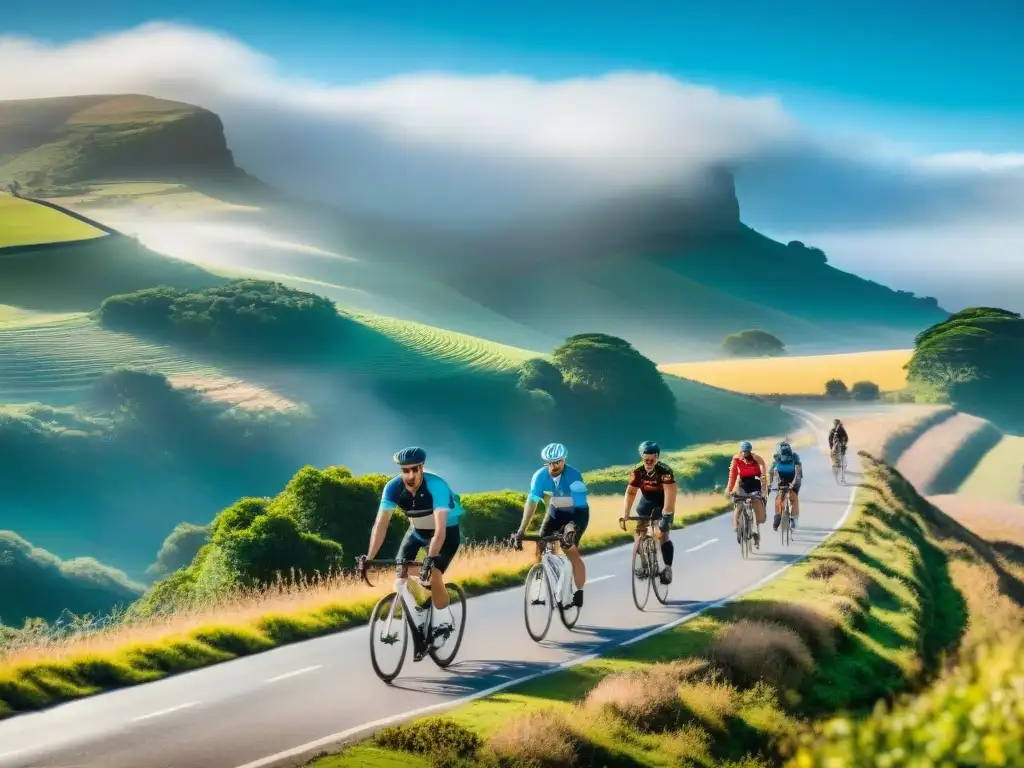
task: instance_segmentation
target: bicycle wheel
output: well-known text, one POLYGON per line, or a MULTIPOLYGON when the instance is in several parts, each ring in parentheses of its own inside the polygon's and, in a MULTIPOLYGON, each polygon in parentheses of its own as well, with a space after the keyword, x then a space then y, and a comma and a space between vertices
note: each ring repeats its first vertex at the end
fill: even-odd
POLYGON ((749 545, 750 539, 749 522, 746 509, 742 508, 740 514, 740 521, 739 525, 740 533, 740 542, 741 556, 746 559, 749 554, 749 545))
POLYGON ((467 604, 463 590, 458 584, 446 583, 446 587, 449 597, 449 611, 454 622, 452 629, 442 635, 436 635, 427 652, 438 666, 444 668, 451 664, 458 652, 464 635, 467 604), (441 640, 440 646, 437 641, 441 640))
POLYGON ((656 598, 662 605, 666 604, 668 595, 669 585, 662 582, 660 577, 662 569, 659 564, 658 550, 659 548, 656 542, 652 538, 648 538, 647 555, 649 565, 650 581, 656 598))
POLYGON ((840 484, 846 485, 846 453, 844 449, 840 462, 840 484))
POLYGON ((782 535, 782 542, 784 546, 789 546, 791 538, 790 519, 790 509, 788 497, 783 506, 783 510, 780 527, 782 535))
POLYGON ((645 555, 645 542, 649 540, 643 535, 634 551, 632 561, 632 591, 634 602, 638 610, 643 611, 649 599, 651 586, 651 582, 648 571, 649 567, 645 555))
POLYGON ((559 611, 562 622, 567 629, 572 630, 578 621, 580 612, 580 608, 574 604, 570 604, 568 607, 564 607, 559 603, 559 611))
POLYGON ((546 636, 550 626, 554 608, 554 602, 548 582, 544 572, 542 563, 536 563, 531 567, 526 579, 524 601, 524 614, 527 631, 532 639, 539 642, 546 636), (535 609, 542 619, 543 623, 539 631, 531 622, 531 608, 535 609))
POLYGON ((375 672, 381 680, 389 684, 398 676, 404 663, 409 635, 409 625, 403 603, 395 591, 380 599, 372 611, 369 632, 371 662, 375 672), (382 659, 384 649, 394 648, 397 652, 397 660, 392 663, 382 659), (380 652, 377 645, 381 646, 380 652))

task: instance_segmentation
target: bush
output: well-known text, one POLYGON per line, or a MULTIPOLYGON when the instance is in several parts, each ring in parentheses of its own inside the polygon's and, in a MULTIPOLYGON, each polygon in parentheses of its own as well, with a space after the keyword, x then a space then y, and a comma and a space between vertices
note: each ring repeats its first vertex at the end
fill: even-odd
POLYGON ((850 395, 854 400, 863 401, 871 401, 880 399, 880 388, 876 383, 869 381, 860 381, 854 383, 850 390, 850 395))
POLYGON ((653 732, 672 730, 678 728, 685 716, 679 695, 679 681, 677 676, 667 674, 670 670, 666 664, 647 670, 625 672, 606 676, 588 693, 584 707, 598 712, 608 710, 638 730, 653 732))
POLYGON ((552 710, 527 713, 513 718, 497 730, 488 740, 489 747, 502 767, 557 768, 568 768, 572 766, 590 764, 579 760, 579 753, 582 741, 572 728, 563 714, 552 710))
POLYGON ((844 399, 849 397, 849 391, 847 385, 841 379, 830 379, 825 383, 824 392, 827 397, 837 399, 844 399))
POLYGON ((401 725, 384 728, 375 735, 374 740, 381 747, 427 756, 435 765, 452 763, 459 759, 468 759, 474 757, 483 743, 482 739, 473 731, 450 719, 442 717, 432 717, 401 725))
POLYGON ((110 297, 103 301, 98 311, 98 319, 104 327, 120 331, 153 333, 177 341, 200 344, 220 351, 254 356, 293 357, 323 356, 334 350, 342 338, 346 325, 333 302, 320 296, 286 287, 280 283, 244 279, 197 291, 188 291, 163 286, 110 297))
POLYGON ((503 491, 474 493, 462 495, 461 500, 465 512, 461 520, 461 530, 466 539, 478 542, 484 542, 507 538, 520 524, 526 499, 526 493, 507 490, 503 491))
POLYGON ((310 577, 317 573, 324 574, 339 570, 342 565, 343 546, 302 530, 294 519, 283 514, 271 512, 257 517, 249 528, 230 532, 220 537, 218 543, 223 551, 228 565, 241 581, 250 585, 268 585, 281 576, 287 579, 292 572, 310 577))
POLYGON ((188 566, 193 560, 201 547, 209 541, 212 526, 202 526, 184 522, 177 525, 165 540, 159 551, 155 561, 147 570, 148 575, 163 576, 188 566))
POLYGON ((782 341, 772 334, 762 330, 750 329, 729 335, 722 342, 723 351, 728 355, 734 357, 752 357, 779 356, 785 354, 785 347, 782 341))

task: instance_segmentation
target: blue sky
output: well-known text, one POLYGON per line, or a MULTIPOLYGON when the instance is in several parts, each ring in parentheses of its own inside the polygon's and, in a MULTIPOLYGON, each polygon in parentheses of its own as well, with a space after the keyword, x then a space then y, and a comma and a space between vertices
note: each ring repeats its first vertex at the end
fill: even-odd
POLYGON ((969 148, 995 152, 1021 148, 1024 138, 1024 6, 1017 0, 860 0, 750 0, 746 2, 600 2, 522 0, 500 3, 456 1, 331 2, 327 0, 182 0, 172 3, 161 0, 59 0, 45 4, 5 3, 2 32, 64 42, 160 20, 183 22, 229 33, 276 59, 285 74, 342 84, 424 69, 476 74, 506 71, 548 79, 626 69, 654 70, 739 93, 778 93, 789 111, 810 127, 875 132, 927 151, 969 148))

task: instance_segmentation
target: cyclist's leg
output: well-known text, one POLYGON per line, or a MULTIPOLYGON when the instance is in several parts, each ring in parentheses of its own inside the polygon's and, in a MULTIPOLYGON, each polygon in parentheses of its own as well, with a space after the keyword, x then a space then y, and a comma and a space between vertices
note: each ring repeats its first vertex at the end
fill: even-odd
MULTIPOLYGON (((538 536, 545 537, 553 535, 565 524, 566 520, 563 514, 549 506, 547 513, 542 523, 538 532, 538 536)), ((544 544, 538 540, 536 548, 536 562, 540 563, 542 556, 543 548, 544 544)))
POLYGON ((635 553, 638 547, 641 535, 650 523, 651 517, 655 508, 653 504, 641 496, 639 501, 636 506, 635 512, 636 516, 644 519, 637 524, 634 533, 634 543, 633 552, 635 553))
POLYGON ((582 606, 582 591, 586 581, 586 569, 579 550, 579 545, 589 523, 589 507, 576 507, 572 513, 566 515, 566 523, 573 522, 575 530, 575 538, 573 546, 568 548, 565 552, 572 566, 577 604, 582 606))
POLYGON ((794 523, 795 524, 799 517, 800 511, 799 498, 800 484, 796 484, 791 488, 790 497, 790 513, 794 523))
POLYGON ((447 607, 449 603, 449 596, 444 581, 444 574, 450 565, 459 548, 461 541, 461 533, 458 525, 446 527, 445 539, 435 560, 430 579, 432 597, 435 608, 442 609, 447 607))
MULTIPOLYGON (((422 548, 428 546, 429 539, 422 536, 411 523, 399 545, 395 555, 395 559, 410 561, 414 561, 422 548)), ((418 582, 418 578, 411 578, 409 583, 418 582)), ((415 599, 419 600, 422 598, 418 597, 415 599)), ((409 576, 414 576, 411 572, 409 576)), ((414 595, 417 594, 414 590, 414 595)))
POLYGON ((658 525, 658 529, 660 533, 660 544, 662 559, 664 566, 661 576, 662 581, 667 584, 672 582, 672 567, 674 556, 674 545, 670 540, 670 532, 673 518, 673 514, 666 514, 662 511, 658 525))

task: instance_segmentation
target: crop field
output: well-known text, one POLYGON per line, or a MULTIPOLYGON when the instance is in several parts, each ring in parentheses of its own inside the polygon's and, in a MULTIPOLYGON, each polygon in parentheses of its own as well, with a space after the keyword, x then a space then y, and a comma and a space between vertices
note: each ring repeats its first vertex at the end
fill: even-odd
POLYGON ((664 372, 691 379, 714 386, 750 394, 823 395, 825 382, 834 378, 841 379, 849 386, 858 381, 873 381, 884 391, 900 390, 906 385, 906 372, 902 368, 911 358, 912 350, 904 349, 840 354, 791 357, 717 360, 701 362, 665 364, 658 367, 664 372))
POLYGON ((966 497, 1014 503, 1019 503, 1022 474, 1024 470, 1024 437, 1005 435, 1000 442, 985 455, 959 489, 958 494, 966 497))
POLYGON ((91 226, 44 206, 0 193, 0 248, 89 239, 104 236, 103 232, 91 226))

